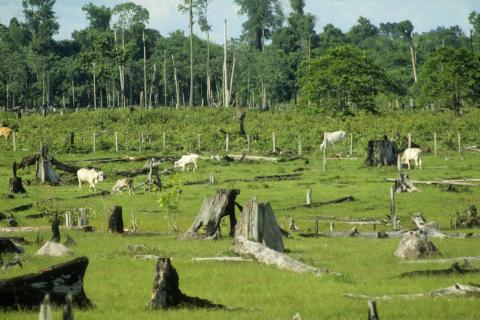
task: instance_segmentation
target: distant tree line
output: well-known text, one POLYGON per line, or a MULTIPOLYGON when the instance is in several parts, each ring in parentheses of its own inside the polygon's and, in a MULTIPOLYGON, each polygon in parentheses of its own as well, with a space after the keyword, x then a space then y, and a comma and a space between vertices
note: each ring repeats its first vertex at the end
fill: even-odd
POLYGON ((473 12, 467 17, 472 27, 468 35, 458 26, 442 27, 420 34, 414 32, 414 26, 410 21, 388 22, 376 26, 362 16, 347 33, 328 23, 319 34, 315 30, 316 16, 305 11, 305 0, 290 0, 290 14, 285 16, 279 0, 232 0, 240 7, 239 14, 245 17, 242 36, 238 39, 228 38, 228 22, 225 22, 225 43, 217 44, 210 41, 211 26, 208 19, 208 8, 216 5, 214 0, 184 0, 177 10, 191 32, 175 31, 167 35, 146 27, 150 17, 148 10, 136 4, 128 2, 111 7, 90 3, 82 7, 80 14, 86 14, 89 24, 85 29, 73 31, 71 39, 56 41, 53 36, 60 30, 53 8, 56 0, 22 0, 24 19, 12 18, 8 25, 0 25, 0 105, 10 108, 17 106, 39 107, 43 106, 100 108, 139 105, 143 107, 174 106, 226 105, 262 108, 281 105, 307 106, 349 114, 362 110, 374 112, 388 108, 449 108, 460 114, 463 106, 477 106, 480 98, 480 13, 473 12), (202 35, 193 34, 193 24, 199 24, 202 35))

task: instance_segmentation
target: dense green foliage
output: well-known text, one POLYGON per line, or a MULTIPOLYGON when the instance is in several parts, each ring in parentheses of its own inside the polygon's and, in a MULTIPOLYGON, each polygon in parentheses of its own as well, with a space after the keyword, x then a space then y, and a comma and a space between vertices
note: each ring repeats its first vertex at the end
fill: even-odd
MULTIPOLYGON (((441 88, 432 88, 428 83, 434 83, 428 71, 427 62, 456 58, 449 54, 454 49, 464 53, 458 63, 474 69, 462 75, 464 84, 474 82, 473 76, 478 73, 478 57, 480 50, 480 19, 478 13, 473 12, 467 17, 473 29, 469 36, 458 26, 440 26, 434 30, 420 34, 415 32, 414 25, 408 20, 397 22, 386 22, 375 25, 363 16, 345 33, 330 23, 320 32, 315 32, 315 16, 305 10, 305 0, 290 0, 290 14, 285 19, 280 1, 268 0, 257 1, 236 0, 244 19, 243 34, 240 39, 229 39, 227 63, 229 79, 233 71, 231 101, 235 105, 263 107, 297 103, 299 97, 303 104, 307 101, 324 108, 345 111, 345 105, 361 105, 370 110, 392 109, 397 106, 424 107, 434 102, 437 107, 458 109, 466 105, 478 105, 478 86, 465 85, 472 93, 457 100, 435 95, 441 88), (330 49, 348 45, 351 51, 344 54, 359 56, 358 50, 385 73, 380 79, 388 84, 375 89, 378 98, 373 99, 374 94, 344 97, 341 106, 335 103, 324 103, 323 96, 299 93, 312 91, 301 80, 299 67, 331 56, 330 49)), ((190 54, 189 37, 179 30, 167 35, 146 27, 150 13, 140 5, 127 2, 111 7, 89 3, 79 10, 79 14, 85 14, 89 23, 86 28, 73 32, 71 39, 57 41, 52 37, 58 32, 59 26, 53 7, 55 0, 24 0, 24 20, 13 17, 8 25, 0 25, 0 55, 3 62, 0 66, 0 105, 11 107, 20 106, 36 107, 46 105, 73 107, 108 107, 140 104, 142 91, 146 106, 176 105, 176 90, 173 64, 174 60, 177 72, 180 105, 188 105, 191 91, 194 105, 210 104, 221 105, 223 100, 223 49, 221 45, 209 42, 209 32, 213 29, 208 19, 208 7, 216 4, 207 0, 193 0, 192 24, 198 23, 203 35, 192 35, 193 77, 190 76, 190 54), (143 33, 145 38, 146 71, 143 67, 143 33), (144 72, 147 82, 145 89, 144 72), (193 87, 189 84, 192 77, 193 87)), ((366 74, 355 72, 352 80, 358 82, 373 75, 369 67, 366 74)), ((443 87, 449 82, 455 81, 455 73, 444 73, 443 87)), ((185 27, 190 19, 184 17, 185 27)))

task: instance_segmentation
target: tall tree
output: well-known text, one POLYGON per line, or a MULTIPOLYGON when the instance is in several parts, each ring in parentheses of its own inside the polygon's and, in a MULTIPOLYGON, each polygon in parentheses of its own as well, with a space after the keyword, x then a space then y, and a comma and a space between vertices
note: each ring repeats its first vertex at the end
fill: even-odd
POLYGON ((416 84, 418 81, 417 75, 416 58, 416 46, 414 43, 412 34, 414 27, 412 23, 408 20, 406 20, 397 24, 397 29, 399 34, 400 34, 408 41, 409 45, 411 58, 412 68, 412 73, 414 81, 416 84))
POLYGON ((210 39, 209 34, 212 29, 208 22, 208 8, 210 0, 195 0, 196 6, 196 13, 200 30, 205 33, 206 37, 207 44, 206 71, 206 88, 207 92, 206 94, 207 100, 207 104, 211 106, 212 100, 211 78, 210 71, 210 39))
POLYGON ((281 27, 283 20, 283 12, 281 6, 280 0, 235 0, 235 3, 240 6, 239 15, 247 15, 247 20, 242 25, 244 39, 248 41, 252 46, 258 50, 263 50, 265 40, 271 38, 273 31, 281 27))
POLYGON ((183 5, 179 5, 179 11, 186 12, 188 13, 189 21, 189 35, 190 57, 190 78, 189 99, 189 106, 192 107, 193 105, 193 87, 194 83, 193 72, 193 26, 194 22, 193 17, 193 0, 184 0, 184 4, 183 5))
POLYGON ((112 9, 105 6, 97 6, 90 2, 82 7, 82 11, 86 12, 87 19, 89 22, 89 28, 96 29, 106 31, 110 28, 110 22, 112 15, 112 9))

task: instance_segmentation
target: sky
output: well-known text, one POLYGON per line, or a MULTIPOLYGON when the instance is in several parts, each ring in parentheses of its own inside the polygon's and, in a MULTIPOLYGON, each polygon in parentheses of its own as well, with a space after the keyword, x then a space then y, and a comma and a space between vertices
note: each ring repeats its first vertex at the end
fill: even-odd
MULTIPOLYGON (((449 26, 458 25, 468 34, 470 27, 468 23, 468 16, 471 11, 480 12, 480 0, 306 0, 306 11, 315 15, 317 19, 316 28, 320 32, 326 24, 331 23, 346 32, 355 24, 359 16, 365 17, 378 26, 382 22, 396 22, 409 19, 415 27, 414 32, 420 33, 429 31, 439 26, 449 26)), ((184 0, 130 0, 144 7, 150 12, 150 19, 148 27, 158 30, 163 35, 167 35, 171 32, 178 29, 188 31, 188 17, 177 12, 178 4, 184 0)), ((105 5, 111 7, 128 0, 56 0, 55 11, 59 20, 60 28, 59 34, 54 37, 58 39, 69 39, 73 31, 85 28, 88 24, 81 7, 89 2, 99 5, 105 5)), ((211 0, 209 8, 209 21, 213 29, 211 35, 212 40, 218 43, 223 41, 223 22, 226 18, 228 22, 228 37, 238 37, 241 33, 241 25, 245 18, 238 15, 238 7, 233 0, 211 0)), ((12 17, 23 18, 21 0, 0 0, 0 23, 7 24, 12 17)), ((289 9, 288 0, 279 0, 283 3, 284 12, 288 16, 289 9)), ((200 34, 199 30, 195 28, 194 33, 200 34)))

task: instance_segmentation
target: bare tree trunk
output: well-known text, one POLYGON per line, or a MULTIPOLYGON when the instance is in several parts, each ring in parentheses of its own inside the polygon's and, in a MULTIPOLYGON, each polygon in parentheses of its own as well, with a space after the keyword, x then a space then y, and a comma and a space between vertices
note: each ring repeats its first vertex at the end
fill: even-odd
POLYGON ((164 105, 166 106, 168 105, 167 96, 167 77, 166 79, 167 71, 166 73, 167 61, 166 53, 165 51, 164 56, 163 70, 164 86, 164 105))
POLYGON ((189 0, 189 21, 190 37, 189 42, 190 40, 190 83, 189 102, 189 106, 192 107, 193 105, 193 87, 194 83, 193 72, 193 9, 192 0, 189 0))
POLYGON ((42 78, 42 106, 46 105, 45 104, 45 70, 43 67, 42 78))
POLYGON ((155 82, 156 74, 156 64, 154 64, 154 66, 153 71, 151 84, 149 96, 149 106, 151 109, 152 105, 152 101, 153 87, 155 82))
POLYGON ((143 31, 142 33, 143 49, 144 57, 143 61, 144 73, 144 99, 143 97, 144 104, 144 108, 148 107, 147 106, 147 86, 146 67, 146 50, 145 39, 145 35, 143 31))
POLYGON ((412 65, 412 70, 413 74, 414 82, 417 83, 418 79, 417 80, 416 63, 416 55, 413 43, 413 41, 411 38, 410 43, 410 49, 412 65))
POLYGON ((207 103, 210 107, 211 104, 212 96, 211 84, 210 71, 210 62, 209 64, 210 56, 210 48, 209 33, 207 30, 206 34, 207 38, 207 63, 206 65, 207 81, 206 85, 207 89, 207 103))
POLYGON ((180 98, 179 85, 177 75, 177 71, 175 63, 174 57, 172 54, 172 60, 174 71, 175 86, 176 92, 176 108, 178 109, 180 105, 180 98))
POLYGON ((223 72, 223 76, 224 96, 224 106, 227 107, 229 106, 229 102, 228 97, 229 97, 228 90, 228 82, 227 61, 227 21, 225 18, 224 25, 224 55, 223 72))
POLYGON ((231 74, 230 83, 230 87, 228 92, 229 96, 228 98, 228 102, 231 101, 232 90, 233 88, 233 83, 235 67, 236 59, 236 52, 234 52, 233 60, 232 65, 231 74))
POLYGON ((96 76, 95 69, 96 65, 94 61, 93 63, 93 90, 94 108, 95 110, 97 106, 96 91, 96 76))
POLYGON ((73 80, 71 81, 72 87, 72 107, 75 108, 75 91, 74 82, 73 80))

